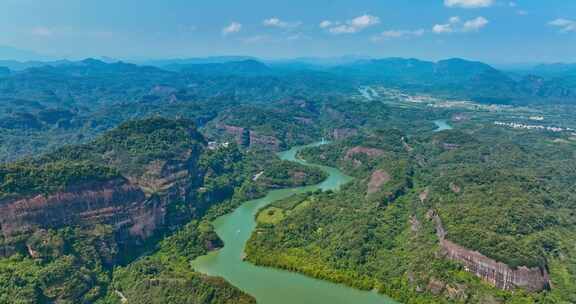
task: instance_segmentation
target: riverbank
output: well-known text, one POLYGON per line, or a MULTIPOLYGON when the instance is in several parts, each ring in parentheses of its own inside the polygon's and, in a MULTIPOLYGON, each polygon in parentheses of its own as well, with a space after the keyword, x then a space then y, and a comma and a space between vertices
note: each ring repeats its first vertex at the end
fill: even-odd
POLYGON ((454 128, 447 122, 449 121, 445 119, 441 119, 439 120, 434 120, 433 122, 436 126, 437 127, 434 131, 434 132, 438 132, 446 130, 450 130, 454 128))
POLYGON ((191 263, 195 270, 209 275, 222 277, 235 286, 256 298, 257 302, 265 304, 320 303, 345 304, 353 303, 370 304, 395 303, 386 297, 371 291, 364 291, 338 284, 311 278, 297 273, 276 269, 257 266, 243 260, 245 245, 256 227, 255 216, 260 209, 272 203, 296 194, 319 190, 330 190, 337 191, 341 186, 353 179, 337 169, 313 164, 309 164, 296 158, 298 151, 307 147, 321 144, 317 143, 311 145, 294 148, 288 151, 279 153, 279 158, 319 168, 328 174, 328 178, 319 185, 270 191, 265 197, 244 203, 232 213, 218 218, 213 223, 216 232, 226 245, 220 250, 198 258, 191 263))

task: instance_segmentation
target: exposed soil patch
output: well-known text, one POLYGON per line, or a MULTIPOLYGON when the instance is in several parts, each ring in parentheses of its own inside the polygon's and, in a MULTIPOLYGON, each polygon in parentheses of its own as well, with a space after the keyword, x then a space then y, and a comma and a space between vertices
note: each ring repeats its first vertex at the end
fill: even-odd
POLYGON ((421 203, 425 203, 425 201, 426 201, 428 197, 430 192, 429 189, 430 188, 427 188, 419 194, 419 199, 421 203))
POLYGON ((454 183, 450 183, 450 185, 449 185, 452 192, 457 194, 461 192, 461 187, 454 183))
POLYGON ((384 151, 380 149, 357 146, 348 150, 345 155, 345 160, 350 161, 348 160, 352 160, 355 155, 360 154, 364 154, 369 157, 372 158, 378 157, 384 154, 384 151))
POLYGON ((373 172, 373 173, 368 184, 368 187, 367 194, 372 194, 378 192, 382 186, 384 184, 389 181, 390 181, 391 177, 390 176, 386 171, 382 170, 377 170, 373 172))

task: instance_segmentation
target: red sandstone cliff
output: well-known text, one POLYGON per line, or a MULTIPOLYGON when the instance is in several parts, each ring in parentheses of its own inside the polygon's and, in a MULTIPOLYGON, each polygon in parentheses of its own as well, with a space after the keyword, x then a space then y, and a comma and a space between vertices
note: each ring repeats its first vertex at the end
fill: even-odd
POLYGON ((442 222, 437 213, 431 210, 428 215, 435 222, 437 235, 440 241, 440 244, 447 258, 462 263, 466 271, 473 273, 487 282, 498 288, 505 290, 511 290, 517 288, 522 288, 531 291, 540 291, 550 287, 549 277, 546 269, 536 267, 532 268, 524 267, 519 267, 514 269, 505 264, 489 258, 476 251, 470 250, 446 239, 446 233, 443 227, 442 222))
POLYGON ((358 134, 358 130, 357 129, 345 128, 338 128, 340 129, 336 129, 332 130, 331 135, 334 140, 340 140, 348 138, 354 136, 358 134))
POLYGON ((0 200, 0 237, 3 241, 0 245, 0 256, 8 256, 20 250, 23 241, 36 231, 47 229, 56 229, 66 227, 93 227, 99 224, 110 225, 113 229, 116 240, 121 244, 138 244, 160 231, 164 231, 187 221, 194 210, 168 216, 169 205, 175 202, 184 202, 192 195, 197 186, 198 174, 195 170, 197 159, 202 151, 189 152, 180 160, 155 160, 146 165, 144 173, 100 182, 91 182, 76 184, 60 191, 47 195, 43 194, 0 200))
POLYGON ((34 196, 4 202, 0 207, 0 227, 2 235, 6 238, 19 234, 30 232, 38 228, 56 228, 73 225, 86 225, 100 223, 104 224, 127 225, 138 221, 138 214, 143 211, 141 204, 147 199, 141 189, 122 179, 118 179, 105 182, 85 184, 46 196, 41 194, 34 196))
POLYGON ((277 138, 273 136, 268 135, 264 135, 246 128, 239 127, 222 124, 218 126, 218 130, 223 132, 234 138, 234 139, 237 144, 252 148, 261 148, 270 150, 275 152, 280 151, 281 147, 281 141, 277 138))

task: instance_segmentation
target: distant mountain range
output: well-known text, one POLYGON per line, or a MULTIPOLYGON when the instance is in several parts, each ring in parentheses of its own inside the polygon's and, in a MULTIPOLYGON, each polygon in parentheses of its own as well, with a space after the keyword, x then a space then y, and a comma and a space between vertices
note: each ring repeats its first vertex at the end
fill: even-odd
POLYGON ((243 76, 272 74, 275 71, 267 65, 259 61, 251 59, 246 60, 221 63, 214 63, 192 64, 173 64, 163 67, 169 70, 176 71, 199 74, 216 75, 245 75, 243 76))
POLYGON ((65 64, 70 64, 74 62, 66 60, 52 61, 28 61, 6 60, 0 60, 0 66, 3 67, 11 69, 9 70, 18 71, 25 70, 25 69, 45 66, 49 65, 53 66, 57 66, 65 64))
POLYGON ((130 62, 137 64, 144 65, 148 65, 165 68, 172 66, 186 65, 205 64, 213 64, 222 63, 243 61, 248 60, 257 60, 257 58, 249 56, 214 56, 212 57, 184 58, 178 59, 170 59, 148 60, 127 60, 130 62))
POLYGON ((545 64, 539 65, 533 68, 532 72, 540 74, 550 75, 563 76, 571 76, 576 75, 576 64, 557 63, 555 64, 545 64))
POLYGON ((88 59, 81 61, 32 61, 28 62, 0 61, 0 67, 5 67, 17 73, 11 73, 5 69, 0 70, 0 77, 6 77, 12 74, 16 77, 32 77, 36 74, 44 74, 78 76, 110 74, 116 77, 124 72, 130 74, 133 81, 146 75, 147 79, 137 80, 150 82, 150 77, 164 79, 169 78, 176 83, 183 81, 185 75, 192 75, 196 77, 281 77, 285 80, 308 78, 317 82, 336 79, 345 80, 346 86, 379 85, 391 87, 414 93, 426 93, 448 98, 463 98, 485 103, 510 104, 549 103, 576 103, 576 64, 562 64, 540 65, 526 71, 514 73, 497 69, 485 63, 455 58, 434 62, 415 59, 396 58, 374 59, 343 58, 339 60, 322 62, 307 58, 282 61, 268 62, 259 61, 250 57, 212 57, 206 58, 168 60, 149 62, 148 66, 119 62, 110 63, 94 59, 88 59), (328 62, 341 63, 333 65, 328 62))
POLYGON ((50 60, 48 56, 41 55, 35 52, 7 46, 0 45, 0 59, 5 60, 31 61, 50 60))
POLYGON ((466 98, 481 102, 492 103, 519 104, 544 102, 549 103, 571 103, 576 102, 576 82, 570 80, 576 73, 569 74, 570 69, 564 68, 565 73, 552 78, 550 73, 541 72, 542 67, 521 75, 514 77, 507 72, 496 69, 488 64, 455 58, 436 62, 422 61, 417 59, 389 58, 384 59, 361 61, 346 65, 333 68, 333 72, 342 75, 347 75, 369 83, 382 84, 403 89, 409 91, 435 94, 455 98, 466 98))

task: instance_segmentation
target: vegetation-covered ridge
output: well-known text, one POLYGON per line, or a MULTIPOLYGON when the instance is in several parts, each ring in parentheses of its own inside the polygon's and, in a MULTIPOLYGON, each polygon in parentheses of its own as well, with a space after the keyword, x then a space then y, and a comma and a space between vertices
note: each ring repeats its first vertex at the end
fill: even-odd
POLYGON ((558 144, 554 134, 536 136, 529 132, 508 131, 491 127, 473 128, 469 125, 467 132, 454 130, 408 138, 392 131, 376 132, 349 138, 329 145, 303 151, 302 155, 309 160, 337 166, 357 177, 357 181, 339 193, 318 193, 287 199, 262 210, 258 216, 258 227, 247 247, 247 259, 257 264, 283 268, 365 289, 375 288, 406 303, 436 302, 497 303, 514 303, 518 301, 545 303, 568 303, 574 301, 575 294, 572 287, 576 281, 574 250, 569 245, 576 235, 576 229, 571 217, 575 200, 566 182, 574 179, 571 161, 574 151, 574 145, 558 144), (430 210, 435 210, 444 223, 447 239, 512 267, 539 267, 550 275, 551 290, 531 292, 521 289, 503 291, 469 273, 457 260, 449 260, 439 242, 436 223, 430 210))
POLYGON ((82 183, 109 180, 115 178, 121 178, 121 174, 128 176, 143 170, 145 165, 154 160, 176 159, 186 157, 186 153, 199 152, 205 140, 195 129, 193 122, 185 120, 172 121, 160 118, 152 118, 140 121, 130 121, 104 135, 91 143, 79 146, 70 146, 62 148, 36 159, 0 165, 0 180, 3 184, 0 188, 0 198, 11 196, 20 196, 38 194, 51 194, 82 183))
MULTIPOLYGON (((381 60, 365 60, 334 67, 293 64, 265 65, 254 61, 223 64, 146 67, 123 63, 110 64, 95 60, 38 64, 35 69, 0 70, 0 257, 3 296, 17 302, 72 302, 119 301, 118 291, 142 301, 163 301, 170 296, 155 288, 156 275, 167 285, 171 276, 180 278, 171 286, 204 299, 235 294, 235 290, 201 276, 193 276, 185 264, 169 262, 183 257, 175 252, 166 253, 159 241, 180 231, 186 224, 209 231, 203 222, 230 211, 244 201, 263 195, 268 189, 315 183, 324 177, 319 172, 277 160, 271 152, 326 138, 334 144, 301 152, 308 161, 337 166, 356 178, 353 184, 340 193, 317 193, 297 198, 285 207, 281 202, 259 213, 259 232, 250 244, 252 261, 300 271, 363 288, 375 288, 405 302, 574 302, 575 271, 574 235, 574 143, 574 70, 569 67, 549 66, 523 72, 508 73, 478 62, 455 60, 432 62, 397 58, 381 60), (445 227, 445 240, 518 270, 525 266, 548 272, 552 290, 536 293, 523 290, 500 291, 471 275, 469 267, 452 260, 437 236, 436 216, 445 227), (435 119, 447 119, 457 130, 433 133, 435 119), (132 264, 141 253, 146 253, 148 265, 132 264), (191 286, 205 286, 195 291, 173 286, 191 286), (124 276, 115 280, 114 267, 124 276)), ((194 237, 195 228, 189 230, 195 253, 218 246, 211 232, 194 237)))
POLYGON ((0 303, 39 303, 43 302, 74 303, 119 303, 123 297, 139 303, 162 303, 169 299, 174 303, 252 303, 253 299, 222 280, 195 273, 186 262, 222 245, 209 226, 201 220, 232 209, 241 202, 261 195, 271 188, 307 185, 319 182, 324 176, 320 171, 281 161, 270 154, 242 152, 234 143, 210 148, 191 120, 153 117, 146 119, 127 122, 87 144, 64 147, 36 158, 2 165, 0 180, 2 186, 0 261, 0 303), (133 259, 146 252, 143 259, 133 259))
MULTIPOLYGON (((353 62, 331 67, 295 63, 278 65, 266 65, 249 58, 236 58, 237 62, 229 62, 214 64, 158 63, 157 67, 141 66, 121 62, 107 63, 93 59, 74 62, 67 61, 41 63, 13 64, 24 67, 11 71, 0 72, 0 163, 56 148, 66 144, 86 142, 130 119, 146 117, 153 114, 187 117, 202 125, 215 119, 233 115, 232 110, 240 111, 239 120, 260 119, 259 106, 274 103, 276 111, 265 111, 282 130, 272 130, 259 121, 239 126, 245 128, 254 128, 255 138, 274 133, 283 147, 292 146, 294 141, 300 143, 309 142, 312 134, 317 136, 322 124, 317 121, 311 123, 309 115, 284 115, 282 107, 286 99, 295 98, 334 103, 351 101, 359 88, 366 85, 398 89, 411 94, 426 94, 451 100, 467 99, 487 104, 561 106, 572 109, 575 100, 574 70, 567 68, 543 67, 520 74, 502 71, 483 63, 457 59, 430 62, 412 59, 391 58, 353 62), (241 111, 253 111, 255 116, 243 116, 241 111), (290 121, 299 120, 300 124, 294 124, 290 121)), ((353 111, 360 111, 368 117, 378 104, 374 102, 367 112, 363 105, 356 104, 353 111)), ((332 115, 336 113, 321 113, 322 107, 317 105, 315 115, 332 115)), ((330 123, 338 124, 345 122, 336 119, 330 123)), ((380 99, 378 93, 370 99, 380 99)))

